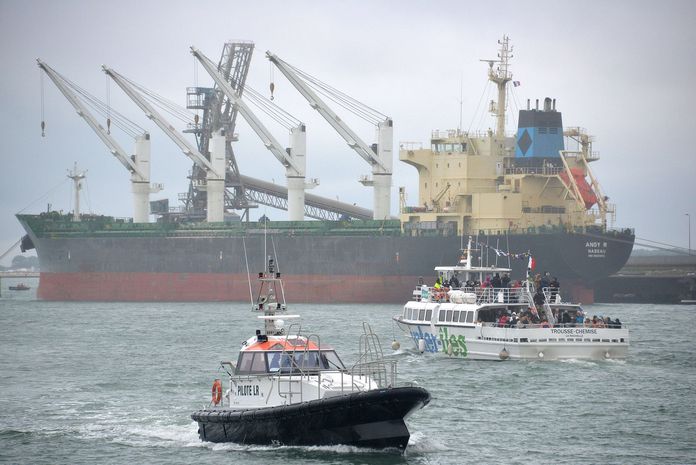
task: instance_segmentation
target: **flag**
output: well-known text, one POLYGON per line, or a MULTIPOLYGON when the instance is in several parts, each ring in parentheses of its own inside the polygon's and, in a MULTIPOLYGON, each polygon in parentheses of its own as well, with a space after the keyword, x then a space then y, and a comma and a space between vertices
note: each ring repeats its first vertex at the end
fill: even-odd
POLYGON ((513 86, 515 87, 519 87, 521 85, 520 81, 513 81, 513 86))
POLYGON ((536 265, 536 261, 530 254, 529 258, 528 269, 533 270, 535 269, 536 265))

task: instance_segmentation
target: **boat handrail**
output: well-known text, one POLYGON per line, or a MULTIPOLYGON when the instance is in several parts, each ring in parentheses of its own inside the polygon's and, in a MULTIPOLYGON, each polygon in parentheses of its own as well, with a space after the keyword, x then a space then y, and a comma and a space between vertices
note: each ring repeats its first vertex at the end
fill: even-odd
POLYGON ((501 288, 485 287, 471 287, 449 288, 445 287, 438 289, 429 286, 421 285, 414 290, 413 294, 417 301, 428 302, 436 302, 441 303, 445 302, 458 303, 474 303, 478 305, 499 303, 502 304, 532 304, 531 296, 526 291, 523 287, 505 287, 501 288), (451 291, 460 291, 464 294, 459 294, 464 300, 460 302, 456 302, 447 293, 451 291), (475 301, 468 301, 472 295, 475 296, 475 301))
POLYGON ((614 325, 596 326, 586 326, 582 323, 559 323, 551 325, 535 324, 530 324, 516 325, 512 326, 508 324, 502 325, 496 322, 482 322, 481 325, 487 327, 493 327, 511 329, 538 329, 565 328, 588 329, 628 329, 628 325, 623 323, 619 326, 614 325))

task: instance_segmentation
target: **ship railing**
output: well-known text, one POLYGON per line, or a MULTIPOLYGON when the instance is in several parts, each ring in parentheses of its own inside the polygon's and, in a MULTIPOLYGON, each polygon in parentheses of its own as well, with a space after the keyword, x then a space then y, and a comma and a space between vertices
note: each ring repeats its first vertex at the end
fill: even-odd
POLYGON ((539 175, 554 176, 559 174, 565 170, 561 167, 549 166, 537 167, 510 167, 505 169, 505 174, 508 175, 516 174, 533 175, 539 175))
POLYGON ((616 325, 592 326, 593 325, 587 326, 583 323, 568 323, 544 324, 538 323, 534 324, 530 323, 518 325, 503 324, 503 326, 497 322, 482 322, 481 325, 487 327, 513 329, 538 329, 561 328, 590 329, 628 330, 628 325, 621 323, 620 325, 616 325))
MULTIPOLYGON (((397 374, 397 360, 382 359, 372 361, 356 363, 345 374, 352 377, 351 390, 357 391, 391 387, 396 386, 397 374), (359 380, 363 380, 368 384, 361 386, 356 383, 356 378, 359 380)), ((342 382, 342 387, 346 384, 342 382)))
POLYGON ((529 302, 526 293, 522 287, 514 288, 470 287, 453 288, 445 287, 438 289, 424 285, 419 285, 413 292, 414 299, 418 301, 433 302, 475 303, 478 305, 498 303, 505 304, 524 304, 529 302), (448 292, 453 290, 456 291, 462 291, 464 295, 461 302, 457 301, 459 298, 454 301, 450 299, 448 292), (469 301, 471 295, 475 296, 475 301, 469 301))
POLYGON ((551 304, 555 304, 568 303, 563 301, 560 292, 560 288, 552 287, 543 287, 542 290, 546 303, 551 304))
POLYGON ((405 150, 409 151, 422 150, 423 146, 422 142, 401 141, 403 142, 400 142, 400 150, 405 150))

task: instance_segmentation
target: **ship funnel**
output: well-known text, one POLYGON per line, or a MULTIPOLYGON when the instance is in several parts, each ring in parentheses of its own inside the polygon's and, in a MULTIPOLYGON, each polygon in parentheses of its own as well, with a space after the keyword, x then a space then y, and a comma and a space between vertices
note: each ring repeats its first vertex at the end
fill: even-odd
POLYGON ((536 110, 539 110, 539 99, 536 99, 536 110))
POLYGON ((527 99, 527 110, 528 110, 532 109, 530 107, 530 99, 527 99))
POLYGON ((548 97, 547 96, 544 100, 544 111, 551 111, 551 99, 548 97))

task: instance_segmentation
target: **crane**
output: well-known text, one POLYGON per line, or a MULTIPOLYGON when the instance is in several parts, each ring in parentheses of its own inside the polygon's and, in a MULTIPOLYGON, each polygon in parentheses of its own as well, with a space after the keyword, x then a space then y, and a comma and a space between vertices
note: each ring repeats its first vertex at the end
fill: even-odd
POLYGON ((372 166, 372 180, 363 175, 360 182, 364 185, 374 187, 373 197, 374 203, 373 218, 380 220, 390 217, 390 194, 393 159, 393 120, 387 116, 376 124, 377 142, 376 147, 367 145, 311 88, 301 76, 298 70, 267 50, 266 56, 286 77, 309 103, 311 107, 318 111, 357 154, 372 166))
POLYGON ((150 135, 146 132, 135 136, 135 155, 131 157, 98 121, 82 102, 80 98, 70 87, 74 87, 68 80, 44 62, 37 58, 38 67, 44 71, 75 109, 77 113, 88 124, 116 158, 131 174, 131 178, 134 206, 134 213, 133 220, 137 223, 147 223, 149 218, 149 194, 162 191, 162 184, 156 184, 150 185, 150 135))
POLYGON ((196 165, 205 170, 206 174, 207 208, 207 214, 206 218, 208 222, 224 222, 225 157, 225 134, 222 130, 213 135, 210 141, 210 161, 202 154, 154 109, 133 86, 128 79, 118 73, 114 70, 103 65, 102 70, 115 81, 118 86, 136 103, 146 115, 150 119, 162 129, 196 165))
POLYGON ((223 92, 230 100, 260 138, 266 147, 286 169, 288 197, 288 212, 290 221, 300 221, 304 219, 305 196, 305 189, 315 187, 317 183, 316 179, 309 183, 305 182, 306 159, 305 155, 306 149, 306 132, 305 125, 301 123, 290 129, 290 148, 284 149, 270 132, 256 116, 249 107, 238 95, 217 69, 214 63, 195 47, 191 47, 191 52, 199 61, 223 92))

